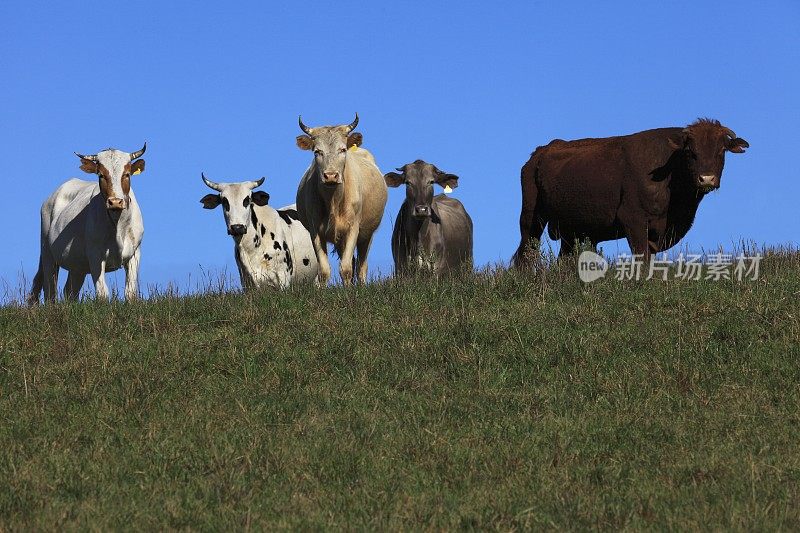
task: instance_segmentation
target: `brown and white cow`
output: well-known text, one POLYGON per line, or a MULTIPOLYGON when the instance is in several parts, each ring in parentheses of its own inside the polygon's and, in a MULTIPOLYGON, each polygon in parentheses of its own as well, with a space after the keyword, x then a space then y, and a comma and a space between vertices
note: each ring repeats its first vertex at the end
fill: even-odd
POLYGON ((319 264, 319 283, 324 286, 330 278, 331 269, 327 254, 327 244, 332 242, 340 259, 340 273, 343 283, 350 284, 356 274, 359 281, 363 283, 367 278, 367 258, 373 236, 382 219, 387 199, 387 187, 371 153, 360 147, 362 143, 362 133, 353 132, 358 123, 358 114, 350 125, 308 127, 299 118, 299 124, 304 134, 296 138, 297 146, 303 150, 313 150, 314 159, 299 183, 296 200, 298 215, 310 233, 319 264), (357 250, 357 261, 354 255, 357 250))
POLYGON ((93 155, 76 154, 81 160, 80 170, 97 176, 94 181, 72 179, 62 184, 41 206, 41 230, 39 267, 27 300, 31 303, 38 303, 40 292, 44 291, 45 301, 55 301, 59 269, 63 268, 69 272, 64 292, 67 299, 76 299, 87 274, 91 274, 97 298, 106 299, 110 296, 104 274, 123 267, 126 273, 125 292, 126 300, 138 297, 138 273, 140 258, 140 247, 144 230, 141 211, 131 186, 132 176, 144 171, 145 161, 140 158, 146 151, 146 143, 140 150, 130 153, 110 148, 93 155))

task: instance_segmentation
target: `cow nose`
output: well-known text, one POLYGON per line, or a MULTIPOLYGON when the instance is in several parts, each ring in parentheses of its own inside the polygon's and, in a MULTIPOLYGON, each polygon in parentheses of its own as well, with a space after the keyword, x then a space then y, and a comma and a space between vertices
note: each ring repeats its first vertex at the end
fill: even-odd
POLYGON ((414 215, 418 217, 426 217, 430 216, 430 207, 426 205, 417 205, 414 209, 414 215))
POLYGON ((106 204, 107 209, 112 210, 121 210, 125 207, 123 199, 114 197, 108 197, 106 204))
POLYGON ((247 229, 245 225, 241 224, 235 224, 230 226, 229 233, 230 235, 235 236, 243 235, 246 233, 247 229))
POLYGON ((708 174, 704 175, 699 175, 699 186, 702 188, 709 189, 718 188, 718 179, 716 175, 712 174, 708 174))
POLYGON ((327 183, 338 183, 339 179, 339 173, 337 172, 323 172, 324 180, 327 183))

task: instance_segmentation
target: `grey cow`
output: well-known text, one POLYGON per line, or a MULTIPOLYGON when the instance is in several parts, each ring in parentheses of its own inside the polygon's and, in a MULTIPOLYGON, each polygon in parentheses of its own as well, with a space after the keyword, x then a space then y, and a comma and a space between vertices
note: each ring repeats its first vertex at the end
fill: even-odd
POLYGON ((403 274, 414 268, 426 268, 438 274, 472 266, 473 250, 473 223, 461 202, 444 194, 434 195, 433 187, 435 183, 449 190, 458 187, 458 176, 441 171, 432 164, 418 160, 397 169, 401 173, 391 172, 385 174, 384 179, 389 187, 397 187, 402 184, 406 184, 406 198, 399 211, 392 236, 392 250, 396 273, 403 274))

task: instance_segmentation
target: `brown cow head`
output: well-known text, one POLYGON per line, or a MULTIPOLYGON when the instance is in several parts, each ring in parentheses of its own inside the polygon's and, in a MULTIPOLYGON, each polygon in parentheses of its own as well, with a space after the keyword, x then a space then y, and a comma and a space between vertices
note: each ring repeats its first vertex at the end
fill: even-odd
POLYGON ((724 166, 725 152, 742 153, 749 147, 749 143, 735 134, 732 130, 722 125, 717 120, 705 119, 700 119, 682 131, 678 137, 669 140, 670 146, 675 149, 683 151, 683 160, 694 185, 700 193, 706 193, 719 188, 722 171, 724 166))
POLYGON ((419 160, 396 169, 401 173, 391 172, 384 175, 385 182, 390 187, 397 187, 404 183, 406 187, 406 204, 409 211, 409 215, 419 219, 430 217, 433 213, 432 209, 433 189, 434 182, 443 187, 457 188, 459 176, 443 172, 433 165, 419 160))
POLYGON ((299 118, 299 125, 305 134, 296 138, 297 146, 303 150, 313 150, 321 184, 333 188, 342 183, 344 174, 347 152, 349 148, 362 145, 362 133, 351 133, 357 125, 359 120, 356 112, 355 120, 350 125, 330 126, 325 126, 310 128, 303 123, 302 118, 299 118))
POLYGON ((145 167, 145 161, 139 158, 146 152, 146 142, 141 149, 131 154, 110 148, 93 155, 83 155, 76 152, 81 161, 80 169, 87 173, 98 175, 100 191, 105 201, 105 206, 111 215, 117 216, 130 205, 131 176, 143 172, 145 167))

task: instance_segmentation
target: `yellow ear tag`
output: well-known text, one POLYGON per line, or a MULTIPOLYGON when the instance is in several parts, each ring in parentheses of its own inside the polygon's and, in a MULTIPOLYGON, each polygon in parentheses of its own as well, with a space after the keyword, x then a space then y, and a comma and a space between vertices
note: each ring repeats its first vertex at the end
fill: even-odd
POLYGON ((141 169, 137 169, 131 174, 133 175, 137 175, 142 173, 141 169))
POLYGON ((354 144, 350 147, 350 151, 356 151, 358 149, 358 145, 354 144))
POLYGON ((453 189, 448 185, 447 184, 444 188, 444 193, 452 193, 453 191, 453 189))

